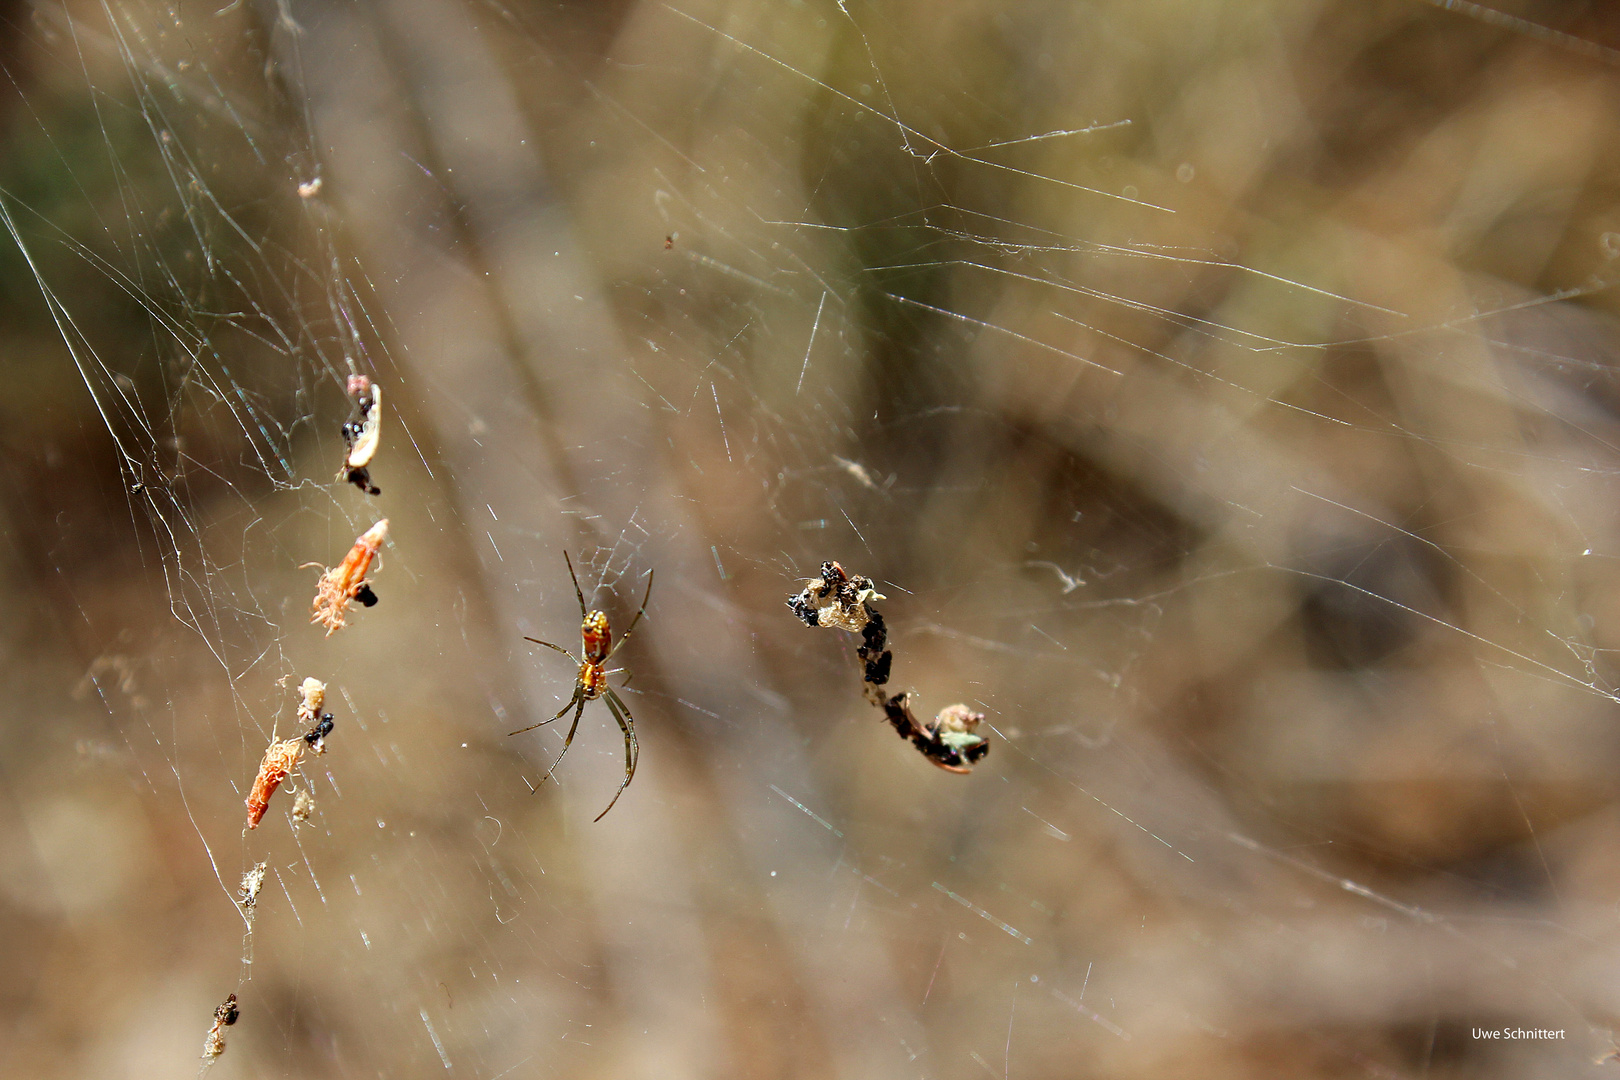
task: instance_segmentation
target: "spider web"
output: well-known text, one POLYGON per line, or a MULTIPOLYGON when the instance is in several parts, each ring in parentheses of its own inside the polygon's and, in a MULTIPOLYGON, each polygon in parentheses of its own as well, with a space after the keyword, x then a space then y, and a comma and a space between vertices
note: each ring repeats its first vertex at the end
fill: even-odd
POLYGON ((1619 823, 1615 808, 1616 382, 1615 24, 1596 7, 1436 5, 902 5, 833 0, 528 6, 413 0, 233 4, 4 4, 0 179, 8 722, 0 726, 0 930, 8 1076, 144 1076, 194 1067, 215 1006, 235 992, 242 1008, 213 1076, 1016 1076, 1583 1074, 1612 1048, 1619 823), (894 658, 893 691, 915 690, 919 717, 958 701, 985 713, 991 752, 967 777, 934 770, 863 698, 854 634, 802 626, 783 604, 828 559, 875 580, 894 658), (595 825, 624 772, 623 743, 604 705, 591 703, 565 760, 559 724, 508 738, 567 702, 576 671, 524 636, 579 647, 569 551, 589 603, 625 627, 656 568, 648 614, 616 661, 642 753, 633 785, 595 825), (297 686, 322 679, 337 726, 246 831, 243 802, 268 743, 300 735, 297 686), (386 516, 372 606, 330 638, 307 621, 319 573, 386 516), (338 479, 352 375, 385 388, 375 498, 338 479), (251 912, 237 902, 243 874, 267 870, 251 912))

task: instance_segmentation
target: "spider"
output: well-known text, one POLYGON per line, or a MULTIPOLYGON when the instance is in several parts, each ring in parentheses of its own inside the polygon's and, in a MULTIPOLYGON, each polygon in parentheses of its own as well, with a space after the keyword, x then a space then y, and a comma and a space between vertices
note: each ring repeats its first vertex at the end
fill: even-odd
POLYGON ((606 664, 630 636, 646 609, 652 585, 653 572, 649 569, 646 592, 640 608, 619 640, 615 644, 606 614, 598 610, 588 610, 570 558, 565 550, 564 555, 581 609, 582 660, 556 644, 525 636, 525 640, 541 645, 563 654, 579 667, 572 697, 553 717, 508 734, 521 734, 559 719, 571 709, 575 710, 563 747, 541 781, 550 777, 571 744, 587 702, 600 698, 605 703, 624 735, 626 758, 624 779, 606 809, 593 820, 601 821, 633 779, 639 753, 631 712, 607 681, 607 677, 625 669, 606 670, 606 664))

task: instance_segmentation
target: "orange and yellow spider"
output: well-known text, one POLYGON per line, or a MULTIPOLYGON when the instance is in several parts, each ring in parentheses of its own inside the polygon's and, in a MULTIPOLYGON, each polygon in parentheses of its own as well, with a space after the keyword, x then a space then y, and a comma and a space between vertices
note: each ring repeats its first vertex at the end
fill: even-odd
POLYGON ((646 609, 652 585, 653 571, 648 570, 647 589, 640 608, 619 640, 614 643, 608 618, 603 611, 587 609, 571 560, 565 550, 565 562, 568 566, 581 610, 582 659, 556 644, 525 636, 525 640, 547 647, 565 655, 579 667, 572 697, 553 717, 510 733, 516 735, 550 723, 564 716, 571 708, 575 710, 562 750, 542 778, 541 783, 550 777, 571 744, 587 702, 600 698, 605 703, 624 735, 626 759, 624 779, 609 805, 593 820, 600 821, 618 800, 633 778, 639 754, 632 717, 628 708, 607 682, 607 677, 625 669, 606 670, 606 664, 630 636, 646 609))

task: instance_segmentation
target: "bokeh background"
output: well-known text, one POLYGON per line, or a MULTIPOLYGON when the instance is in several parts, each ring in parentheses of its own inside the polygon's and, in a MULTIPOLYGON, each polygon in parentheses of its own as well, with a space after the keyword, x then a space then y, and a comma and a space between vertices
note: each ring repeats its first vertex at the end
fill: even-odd
POLYGON ((1607 4, 1571 3, 751 0, 511 4, 450 0, 4 3, 0 24, 0 1075, 22 1077, 188 1076, 226 993, 243 1009, 211 1077, 1599 1077, 1620 1023, 1620 410, 1619 22, 1607 4), (894 687, 985 711, 991 755, 965 778, 930 768, 862 699, 852 637, 795 622, 783 602, 827 558, 877 580, 895 654, 894 687), (562 731, 506 737, 567 700, 570 666, 524 634, 577 647, 578 609, 561 553, 620 627, 657 569, 648 615, 623 653, 642 754, 634 785, 598 824, 623 769, 622 740, 600 704, 539 792, 562 731), (317 809, 295 828, 286 790, 251 834, 241 804, 268 739, 294 732, 295 685, 325 679, 337 730, 295 780, 317 809), (330 639, 306 622, 317 573, 380 516, 391 522, 372 607, 330 639), (376 499, 336 481, 351 373, 386 390, 376 499), (244 870, 269 866, 251 928, 234 901, 244 870), (1478 1040, 1474 1029, 1559 1029, 1557 1041, 1478 1040))

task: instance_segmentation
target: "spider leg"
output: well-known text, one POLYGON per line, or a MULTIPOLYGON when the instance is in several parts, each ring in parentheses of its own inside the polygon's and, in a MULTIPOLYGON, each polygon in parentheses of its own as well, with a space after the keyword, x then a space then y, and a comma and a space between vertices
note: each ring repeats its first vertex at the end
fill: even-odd
POLYGON ((578 666, 581 662, 572 653, 555 644, 531 637, 525 636, 524 640, 528 641, 548 647, 566 656, 578 666))
POLYGON ((575 588, 580 607, 582 620, 586 615, 587 610, 581 589, 567 552, 564 549, 565 562, 569 569, 571 578, 575 588))
MULTIPOLYGON (((529 726, 509 733, 509 736, 520 734, 552 722, 564 715, 568 710, 578 704, 583 708, 583 687, 576 684, 574 695, 553 717, 529 726)), ((574 721, 577 725, 578 718, 574 721)))
MULTIPOLYGON (((541 779, 541 783, 550 778, 563 757, 566 753, 577 730, 587 700, 581 694, 577 698, 578 704, 568 732, 565 738, 565 743, 563 748, 541 779)), ((538 790, 539 785, 535 785, 534 790, 538 790)))
POLYGON ((626 764, 625 777, 610 803, 594 820, 599 821, 609 811, 632 781, 639 755, 639 750, 633 728, 633 721, 628 709, 612 689, 605 689, 602 697, 625 736, 626 764))
POLYGON ((647 588, 640 608, 623 634, 619 636, 618 640, 608 654, 609 659, 621 647, 628 638, 645 612, 650 595, 655 570, 650 569, 647 576, 647 588))

